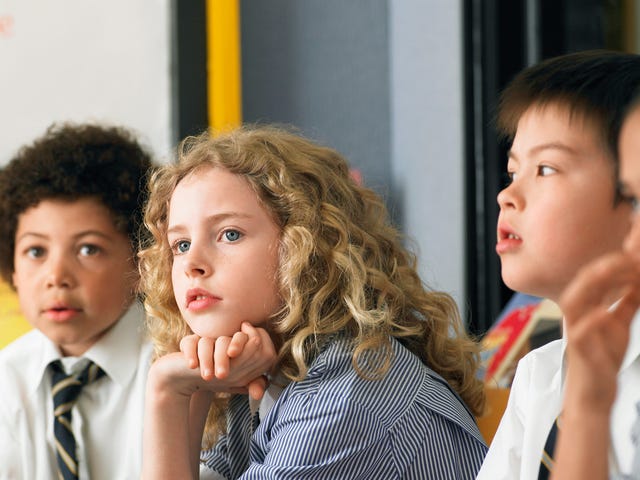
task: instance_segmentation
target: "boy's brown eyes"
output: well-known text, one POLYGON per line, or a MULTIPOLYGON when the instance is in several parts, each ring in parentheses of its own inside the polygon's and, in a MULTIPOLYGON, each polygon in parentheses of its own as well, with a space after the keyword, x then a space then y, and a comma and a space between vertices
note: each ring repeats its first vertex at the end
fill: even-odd
POLYGON ((556 169, 550 166, 546 165, 539 165, 537 171, 538 169, 538 175, 543 176, 551 175, 557 171, 556 169))
POLYGON ((99 252, 100 252, 101 248, 97 246, 92 244, 85 244, 80 247, 80 254, 84 256, 89 256, 94 255, 99 252))
POLYGON ((26 250, 26 252, 27 256, 31 258, 39 258, 43 256, 45 251, 44 248, 40 247, 31 247, 26 250))
POLYGON ((637 212, 640 206, 638 200, 635 196, 622 194, 623 193, 618 193, 618 197, 621 202, 627 203, 631 206, 633 210, 637 212))

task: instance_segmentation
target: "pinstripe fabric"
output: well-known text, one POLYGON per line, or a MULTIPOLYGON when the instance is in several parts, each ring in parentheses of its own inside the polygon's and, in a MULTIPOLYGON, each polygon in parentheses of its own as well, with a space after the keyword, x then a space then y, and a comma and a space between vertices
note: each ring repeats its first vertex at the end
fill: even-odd
MULTIPOLYGON (((241 476, 221 465, 239 464, 236 454, 245 455, 244 451, 228 449, 229 439, 225 437, 211 450, 203 453, 203 463, 230 479, 330 479, 474 479, 486 452, 486 447, 471 414, 442 378, 426 367, 396 340, 392 340, 394 355, 391 369, 383 379, 372 381, 364 380, 356 374, 351 363, 351 351, 346 341, 338 339, 330 343, 313 363, 306 378, 287 386, 251 438, 248 467, 241 476)), ((234 435, 233 423, 229 423, 229 437, 234 435)))
POLYGON ((249 467, 250 451, 250 440, 259 423, 258 412, 252 415, 249 402, 248 395, 236 395, 230 400, 227 418, 228 430, 232 433, 221 438, 212 451, 207 454, 208 466, 222 475, 226 478, 237 478, 249 467))
POLYGON ((58 479, 73 480, 78 478, 78 463, 76 451, 76 443, 71 424, 72 410, 83 387, 105 375, 104 371, 93 362, 89 362, 85 368, 77 375, 67 375, 59 361, 51 362, 52 378, 52 391, 54 410, 54 430, 57 462, 58 468, 58 479))

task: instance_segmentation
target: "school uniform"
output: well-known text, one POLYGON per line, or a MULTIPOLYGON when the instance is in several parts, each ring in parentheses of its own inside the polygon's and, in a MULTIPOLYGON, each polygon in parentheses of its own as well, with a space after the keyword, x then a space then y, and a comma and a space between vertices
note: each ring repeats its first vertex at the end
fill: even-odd
MULTIPOLYGON (((562 339, 550 343, 527 354, 518 364, 507 406, 486 458, 478 475, 478 480, 497 480, 506 479, 537 480, 539 471, 541 455, 552 424, 561 412, 564 377, 566 368, 565 354, 566 340, 562 339)), ((637 414, 635 406, 640 396, 640 312, 633 320, 629 345, 618 376, 618 390, 611 416, 611 450, 609 455, 611 476, 630 473, 634 455, 634 446, 631 440, 631 429, 637 414)))
POLYGON ((216 473, 208 478, 270 479, 274 478, 317 479, 335 478, 364 479, 473 479, 487 450, 472 416, 460 399, 442 378, 427 367, 395 339, 391 341, 393 356, 390 370, 381 380, 366 380, 358 376, 352 365, 352 351, 346 339, 338 337, 329 342, 312 364, 307 375, 302 381, 291 383, 275 396, 271 386, 266 397, 272 406, 263 409, 258 421, 251 411, 246 395, 234 397, 230 406, 228 434, 202 456, 203 465, 216 473))
POLYGON ((638 414, 631 433, 631 439, 635 451, 630 472, 627 474, 614 475, 610 480, 640 480, 640 400, 636 405, 636 409, 638 414))
POLYGON ((57 478, 57 468, 54 441, 54 420, 51 382, 52 374, 51 363, 59 359, 66 373, 78 372, 91 360, 107 374, 83 388, 72 411, 72 424, 77 446, 80 479, 103 480, 139 478, 142 461, 142 431, 145 385, 153 347, 143 331, 144 310, 136 301, 120 320, 80 358, 61 356, 56 346, 38 330, 34 329, 0 350, 0 440, 0 479, 34 479, 57 478))

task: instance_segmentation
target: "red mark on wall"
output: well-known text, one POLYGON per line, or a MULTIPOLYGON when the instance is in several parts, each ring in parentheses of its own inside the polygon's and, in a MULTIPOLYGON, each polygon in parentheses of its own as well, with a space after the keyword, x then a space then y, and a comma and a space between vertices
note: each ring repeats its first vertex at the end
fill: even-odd
POLYGON ((349 172, 351 177, 358 185, 362 185, 363 183, 363 179, 362 172, 358 169, 350 169, 349 172))
POLYGON ((14 19, 12 15, 6 15, 0 14, 0 38, 7 38, 13 36, 14 30, 14 19))

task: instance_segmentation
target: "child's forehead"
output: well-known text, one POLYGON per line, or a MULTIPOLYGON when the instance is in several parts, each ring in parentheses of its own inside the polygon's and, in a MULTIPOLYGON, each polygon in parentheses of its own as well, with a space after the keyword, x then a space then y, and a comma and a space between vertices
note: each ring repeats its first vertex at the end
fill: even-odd
POLYGON ((520 120, 526 117, 535 116, 539 117, 552 116, 557 120, 563 123, 570 128, 584 128, 592 130, 594 135, 601 135, 602 131, 601 118, 597 112, 582 105, 577 103, 571 103, 567 100, 551 100, 543 102, 535 102, 523 111, 520 120))
POLYGON ((601 149, 606 156, 610 155, 605 128, 599 115, 585 108, 560 101, 552 101, 533 104, 522 113, 518 122, 514 140, 525 135, 530 136, 535 135, 541 141, 559 141, 569 144, 578 142, 582 145, 588 143, 593 148, 601 149))
POLYGON ((79 224, 87 223, 89 221, 98 219, 106 226, 111 226, 116 230, 124 232, 125 217, 116 215, 101 199, 95 196, 64 197, 53 196, 40 198, 30 206, 20 213, 19 218, 23 218, 27 215, 43 216, 63 213, 68 222, 75 222, 79 224))

